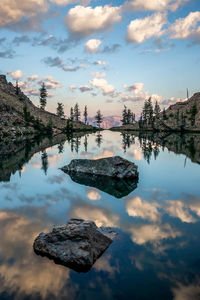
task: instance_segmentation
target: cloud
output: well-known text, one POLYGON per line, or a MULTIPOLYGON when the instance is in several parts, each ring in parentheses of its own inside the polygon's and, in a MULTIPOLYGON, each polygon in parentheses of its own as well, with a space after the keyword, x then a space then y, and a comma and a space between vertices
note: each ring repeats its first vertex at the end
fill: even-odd
POLYGON ((76 6, 70 9, 65 19, 65 22, 68 27, 71 34, 81 37, 88 36, 96 32, 109 29, 113 26, 113 24, 117 23, 121 21, 121 7, 113 7, 109 5, 99 6, 93 8, 89 6, 87 7, 81 6, 76 6))
POLYGON ((21 70, 17 70, 13 72, 9 71, 7 72, 10 77, 12 77, 12 78, 17 80, 22 78, 23 76, 23 74, 21 70))
POLYGON ((12 42, 14 45, 19 46, 23 43, 29 43, 30 42, 30 38, 26 35, 22 35, 24 36, 16 37, 14 38, 12 42))
POLYGON ((122 46, 119 44, 114 44, 110 46, 105 46, 101 52, 102 53, 113 53, 117 51, 122 46))
POLYGON ((126 201, 126 210, 129 216, 135 217, 139 217, 143 219, 146 219, 153 222, 156 222, 160 220, 160 213, 159 213, 157 208, 158 206, 158 204, 154 203, 149 203, 138 196, 127 200, 126 201))
POLYGON ((100 78, 104 78, 106 75, 105 71, 104 73, 96 72, 91 72, 91 74, 93 77, 100 78))
POLYGON ((129 42, 140 43, 141 43, 150 38, 154 37, 158 37, 162 35, 163 31, 162 32, 163 27, 166 23, 167 22, 165 13, 157 13, 142 19, 136 19, 130 22, 128 26, 127 33, 127 39, 129 42))
POLYGON ((73 66, 66 65, 64 62, 64 60, 58 57, 53 58, 51 57, 47 57, 43 59, 43 62, 47 65, 51 67, 57 67, 62 69, 63 71, 68 72, 74 72, 80 70, 78 69, 82 69, 86 68, 86 65, 82 65, 81 63, 81 65, 73 66))
POLYGON ((17 23, 23 19, 24 17, 28 19, 31 18, 35 17, 39 14, 47 12, 48 8, 47 1, 45 0, 31 0, 27 1, 13 0, 8 0, 10 1, 5 0, 1 0, 0 5, 0 27, 5 27, 12 24, 12 25, 17 23))
POLYGON ((85 92, 91 91, 93 89, 87 85, 83 85, 85 86, 80 86, 79 89, 82 93, 85 92))
POLYGON ((86 191, 88 192, 86 193, 88 198, 91 200, 100 200, 101 198, 100 194, 99 193, 96 189, 92 188, 86 191))
POLYGON ((200 11, 195 11, 197 12, 190 12, 188 16, 184 18, 180 18, 175 21, 175 23, 170 26, 169 30, 170 38, 173 39, 192 39, 196 40, 196 39, 200 40, 200 11))
POLYGON ((109 84, 108 84, 107 80, 106 80, 102 78, 95 78, 89 81, 89 83, 93 86, 102 91, 103 95, 106 95, 113 94, 115 90, 115 87, 109 84))
POLYGON ((57 5, 61 6, 65 6, 71 4, 79 3, 83 5, 88 5, 90 2, 90 0, 51 0, 49 1, 57 5))
POLYGON ((6 50, 0 51, 0 57, 3 58, 11 59, 14 58, 15 54, 15 50, 14 52, 12 49, 8 49, 6 50))
POLYGON ((35 74, 36 75, 32 75, 27 77, 28 81, 36 81, 37 82, 39 78, 39 75, 35 74))
POLYGON ((141 0, 132 0, 127 3, 127 6, 132 8, 137 11, 137 10, 141 11, 145 10, 146 11, 158 11, 169 10, 174 11, 178 9, 178 7, 189 0, 147 0, 149 1, 141 0))
POLYGON ((101 45, 102 41, 97 39, 92 39, 88 40, 85 44, 85 50, 90 53, 95 53, 99 52, 99 46, 101 45))
POLYGON ((182 222, 189 223, 195 223, 196 221, 196 220, 190 213, 187 206, 184 203, 184 202, 177 200, 169 200, 167 201, 166 202, 167 206, 165 209, 168 213, 171 216, 179 218, 182 222))
POLYGON ((155 224, 148 224, 146 225, 137 225, 131 226, 128 230, 131 234, 132 241, 138 245, 142 245, 148 242, 152 243, 156 243, 161 240, 163 239, 174 238, 181 235, 180 232, 179 232, 174 229, 168 224, 159 225, 155 224))

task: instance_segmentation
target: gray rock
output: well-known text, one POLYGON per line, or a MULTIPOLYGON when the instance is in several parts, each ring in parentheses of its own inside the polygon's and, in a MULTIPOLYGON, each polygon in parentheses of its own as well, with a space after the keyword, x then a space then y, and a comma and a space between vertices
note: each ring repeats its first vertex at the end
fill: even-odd
POLYGON ((98 159, 99 160, 78 159, 72 160, 70 164, 60 169, 67 173, 74 172, 89 174, 102 176, 106 176, 119 179, 125 179, 138 178, 138 175, 137 166, 133 163, 118 156, 113 156, 113 157, 98 159))
POLYGON ((38 237, 35 240, 33 246, 35 253, 44 256, 46 256, 53 260, 57 263, 71 268, 79 272, 88 272, 94 263, 103 253, 109 246, 112 242, 116 234, 110 228, 106 229, 105 227, 99 228, 96 225, 93 221, 85 221, 81 219, 71 219, 66 225, 53 228, 52 232, 48 233, 40 233, 38 237))

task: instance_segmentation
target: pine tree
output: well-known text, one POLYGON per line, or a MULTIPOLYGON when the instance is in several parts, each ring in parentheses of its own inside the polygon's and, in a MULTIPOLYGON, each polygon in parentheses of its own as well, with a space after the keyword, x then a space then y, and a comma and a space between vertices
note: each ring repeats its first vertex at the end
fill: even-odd
POLYGON ((57 114, 60 118, 64 118, 64 105, 62 103, 58 103, 57 110, 57 114))
POLYGON ((127 125, 127 108, 124 104, 124 108, 122 112, 122 121, 121 119, 122 125, 127 125))
POLYGON ((96 115, 95 118, 98 126, 100 129, 100 124, 101 124, 103 120, 103 116, 100 111, 101 110, 98 110, 96 115))
POLYGON ((126 122, 128 125, 131 124, 132 114, 131 110, 129 109, 128 108, 127 114, 127 118, 126 122))
POLYGON ((156 101, 154 109, 154 115, 157 120, 159 117, 159 115, 161 111, 160 107, 157 101, 156 101))
POLYGON ((47 102, 47 92, 44 82, 43 82, 41 87, 40 90, 40 107, 42 110, 46 110, 45 109, 47 102))
POLYGON ((163 120, 166 120, 167 118, 166 112, 164 107, 163 112, 163 120))
POLYGON ((73 123, 74 119, 74 112, 73 107, 71 107, 70 112, 70 119, 73 123))
POLYGON ((133 113, 131 113, 131 123, 134 123, 135 121, 135 114, 133 113))
POLYGON ((198 111, 196 103, 196 101, 191 108, 190 112, 191 116, 191 126, 194 126, 195 125, 195 121, 196 115, 198 111))
POLYGON ((16 95, 19 95, 20 89, 18 83, 18 81, 16 81, 15 92, 16 95))
POLYGON ((148 107, 147 111, 148 115, 147 114, 148 120, 148 122, 149 124, 153 122, 153 107, 151 99, 151 97, 150 97, 147 102, 148 107))
POLYGON ((86 125, 87 123, 88 114, 87 110, 87 106, 85 106, 84 113, 84 119, 86 125))
POLYGON ((80 115, 80 112, 79 107, 77 102, 74 107, 74 117, 75 121, 79 121, 81 113, 80 115))

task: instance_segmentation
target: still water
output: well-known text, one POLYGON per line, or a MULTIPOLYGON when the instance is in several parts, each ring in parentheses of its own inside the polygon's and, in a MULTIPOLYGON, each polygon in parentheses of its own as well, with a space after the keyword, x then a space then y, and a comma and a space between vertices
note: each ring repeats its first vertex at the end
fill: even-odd
POLYGON ((59 136, 50 140, 46 138, 31 144, 13 145, 14 154, 7 156, 11 145, 4 145, 3 153, 0 158, 0 299, 121 299, 164 299, 187 300, 200 299, 200 135, 180 135, 123 134, 116 132, 104 131, 100 133, 71 137, 59 136), (54 226, 65 224, 72 217, 94 220, 98 226, 111 226, 120 234, 88 273, 77 273, 44 257, 37 256, 33 251, 32 245, 35 238, 40 232, 49 232, 54 226), (139 182, 117 188, 108 182, 97 183, 70 177, 59 169, 75 158, 90 158, 95 159, 117 155, 137 163, 139 171, 139 182))

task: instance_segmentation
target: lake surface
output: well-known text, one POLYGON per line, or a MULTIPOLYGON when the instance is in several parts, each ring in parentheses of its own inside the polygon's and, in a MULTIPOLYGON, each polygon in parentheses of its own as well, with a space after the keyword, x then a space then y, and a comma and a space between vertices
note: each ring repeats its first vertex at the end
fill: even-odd
POLYGON ((52 140, 44 139, 33 144, 27 143, 23 146, 14 145, 15 154, 8 156, 2 154, 0 161, 0 299, 108 299, 164 299, 187 300, 200 299, 200 139, 198 135, 181 135, 123 134, 116 132, 104 131, 99 133, 82 136, 66 137, 61 136, 52 140), (33 251, 32 245, 35 238, 40 232, 49 232, 54 226, 64 224, 72 217, 94 220, 98 226, 111 226, 120 234, 88 273, 77 273, 44 257, 37 256, 33 251), (99 158, 113 156, 118 155, 137 163, 139 171, 139 182, 122 188, 116 192, 116 187, 106 182, 95 186, 95 182, 78 182, 58 169, 67 164, 74 158, 99 158))

